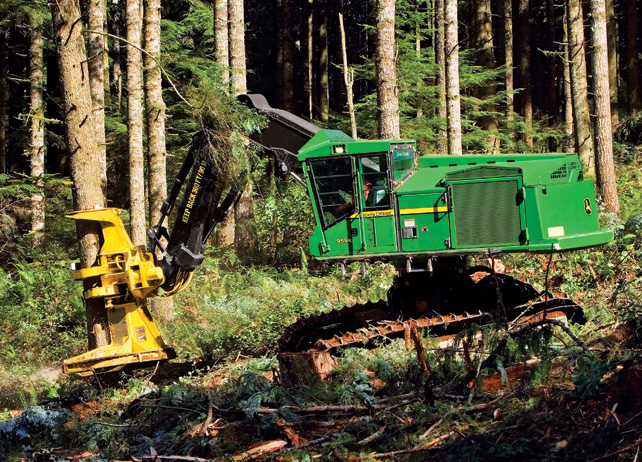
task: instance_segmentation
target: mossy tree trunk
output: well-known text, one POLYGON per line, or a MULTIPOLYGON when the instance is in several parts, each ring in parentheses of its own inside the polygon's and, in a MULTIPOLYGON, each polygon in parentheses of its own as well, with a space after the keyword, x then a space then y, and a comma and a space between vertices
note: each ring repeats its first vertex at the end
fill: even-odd
MULTIPOLYGON (((52 14, 54 37, 59 57, 61 84, 67 145, 67 149, 70 154, 71 174, 73 185, 73 201, 75 210, 85 210, 104 205, 100 182, 104 173, 100 169, 97 147, 86 52, 82 32, 82 21, 78 0, 59 0, 50 4, 52 14)), ((105 308, 100 299, 88 299, 86 303, 89 343, 89 348, 109 344, 109 332, 105 308)), ((93 222, 77 221, 77 231, 80 244, 81 266, 85 268, 94 265, 99 248, 99 226, 93 222)), ((91 288, 92 282, 86 279, 85 289, 91 288)))
POLYGON ((6 173, 6 140, 7 106, 7 78, 6 41, 6 32, 4 29, 0 29, 0 174, 6 173))
POLYGON ((228 0, 216 0, 214 7, 215 50, 216 61, 221 68, 223 84, 225 84, 225 88, 228 88, 230 79, 229 50, 229 35, 228 12, 228 0))
POLYGON ((143 134, 143 86, 141 42, 142 25, 141 16, 141 4, 139 0, 127 0, 126 7, 127 33, 127 81, 128 103, 128 120, 129 162, 129 185, 131 238, 134 245, 145 245, 146 239, 145 212, 145 192, 144 169, 143 134))
POLYGON ((30 140, 27 154, 30 159, 30 175, 36 179, 35 186, 40 189, 31 196, 31 233, 32 243, 34 248, 40 247, 44 240, 45 222, 45 207, 42 176, 44 175, 45 147, 44 102, 43 96, 44 84, 43 26, 42 21, 36 18, 31 18, 29 31, 30 41, 29 51, 30 59, 30 72, 29 76, 30 86, 30 116, 29 120, 30 130, 30 140))
POLYGON ((396 49, 395 42, 395 0, 379 0, 377 15, 377 53, 375 63, 377 87, 378 133, 381 139, 396 139, 400 137, 398 92, 397 83, 396 49))
MULTIPOLYGON (((88 63, 91 93, 96 129, 96 139, 101 171, 106 171, 106 153, 104 111, 105 99, 105 84, 104 80, 105 72, 104 66, 105 62, 104 57, 104 53, 105 41, 103 33, 104 31, 103 27, 105 19, 105 5, 104 0, 87 0, 88 27, 90 31, 95 31, 96 33, 89 32, 88 37, 88 51, 89 59, 88 63)), ((107 179, 106 176, 101 179, 101 188, 105 191, 107 179)))
POLYGON ((521 84, 520 85, 524 90, 521 92, 522 112, 527 131, 524 140, 529 147, 533 147, 533 140, 531 135, 528 131, 532 130, 533 122, 533 96, 532 91, 531 58, 530 29, 529 23, 530 19, 530 0, 519 0, 518 5, 519 34, 521 38, 520 43, 520 63, 519 67, 521 84))
POLYGON ((605 0, 590 0, 591 40, 593 56, 591 61, 593 77, 593 86, 595 98, 595 146, 596 168, 598 187, 607 210, 614 212, 619 212, 619 200, 617 192, 613 153, 613 144, 611 120, 609 77, 608 42, 605 0))
POLYGON ((445 32, 446 85, 447 124, 448 140, 448 155, 462 155, 461 107, 460 98, 459 71, 458 15, 458 7, 457 0, 445 0, 444 10, 445 32))
MULTIPOLYGON (((166 154, 165 124, 166 108, 162 95, 162 76, 159 62, 161 55, 161 0, 145 0, 144 7, 144 21, 145 53, 144 57, 145 79, 145 95, 148 147, 149 195, 149 205, 150 225, 155 226, 161 218, 161 207, 167 195, 166 154)), ((152 310, 166 320, 173 320, 173 303, 172 298, 152 299, 152 310)))
POLYGON ((570 62, 571 89, 572 93, 575 147, 587 172, 591 176, 595 174, 591 133, 590 132, 590 117, 588 95, 587 70, 585 51, 582 5, 580 0, 567 0, 567 13, 570 62))

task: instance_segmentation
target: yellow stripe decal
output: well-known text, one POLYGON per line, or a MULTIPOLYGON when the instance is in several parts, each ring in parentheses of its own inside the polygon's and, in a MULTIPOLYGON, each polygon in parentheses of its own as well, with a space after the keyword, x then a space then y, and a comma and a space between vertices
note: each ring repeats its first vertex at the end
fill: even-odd
POLYGON ((413 208, 400 210, 400 215, 419 214, 432 213, 436 213, 447 212, 448 208, 445 206, 438 207, 413 208))
MULTIPOLYGON (((384 210, 370 211, 362 212, 361 215, 363 217, 383 217, 392 216, 394 212, 393 212, 392 208, 388 210, 384 210)), ((350 216, 350 218, 355 219, 359 217, 359 213, 355 213, 350 216)))
MULTIPOLYGON (((448 211, 448 207, 444 206, 438 207, 412 208, 404 209, 400 210, 400 215, 420 214, 435 213, 444 213, 448 211)), ((393 212, 392 208, 388 210, 368 211, 361 213, 361 217, 383 217, 392 216, 394 212, 393 212)), ((355 213, 350 216, 351 219, 355 219, 359 217, 359 213, 355 213)))

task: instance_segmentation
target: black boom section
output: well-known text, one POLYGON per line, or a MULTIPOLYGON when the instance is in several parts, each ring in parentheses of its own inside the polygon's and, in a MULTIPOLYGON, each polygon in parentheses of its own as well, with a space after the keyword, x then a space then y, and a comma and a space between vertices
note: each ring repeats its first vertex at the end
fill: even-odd
POLYGON ((272 108, 262 94, 242 94, 237 97, 240 102, 264 115, 268 118, 268 125, 263 131, 249 135, 251 139, 273 155, 275 160, 274 173, 279 178, 284 178, 293 173, 300 176, 302 172, 301 165, 297 159, 297 154, 300 148, 308 142, 314 135, 320 131, 319 127, 299 117, 284 110, 272 108))
POLYGON ((217 141, 207 137, 203 132, 194 136, 191 149, 183 164, 175 181, 169 196, 161 208, 162 216, 158 224, 148 230, 151 252, 158 248, 163 252, 161 266, 165 279, 163 290, 171 291, 177 282, 179 272, 190 273, 200 265, 204 258, 204 244, 216 225, 225 219, 227 211, 238 198, 239 190, 233 187, 218 207, 221 194, 217 167, 214 162, 212 151, 217 148, 217 141), (184 193, 177 210, 171 235, 162 225, 165 219, 171 212, 185 182, 184 193), (162 236, 168 240, 167 248, 163 248, 160 243, 162 236))

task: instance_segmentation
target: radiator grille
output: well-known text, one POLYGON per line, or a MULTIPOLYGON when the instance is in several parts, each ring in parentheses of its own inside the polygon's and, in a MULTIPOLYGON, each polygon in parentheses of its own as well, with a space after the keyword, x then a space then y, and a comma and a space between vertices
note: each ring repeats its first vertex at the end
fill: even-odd
POLYGON ((502 244, 516 244, 520 243, 521 228, 519 206, 517 202, 518 184, 515 180, 453 184, 451 187, 452 195, 456 242, 457 246, 483 246, 502 244))

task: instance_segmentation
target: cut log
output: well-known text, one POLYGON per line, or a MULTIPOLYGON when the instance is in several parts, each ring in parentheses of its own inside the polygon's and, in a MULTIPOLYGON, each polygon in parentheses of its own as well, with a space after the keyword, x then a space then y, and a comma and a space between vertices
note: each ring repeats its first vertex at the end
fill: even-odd
POLYGON ((279 354, 280 373, 282 385, 288 387, 292 387, 298 385, 309 385, 317 381, 328 378, 332 370, 337 364, 328 352, 309 351, 307 352, 283 353, 279 354))

